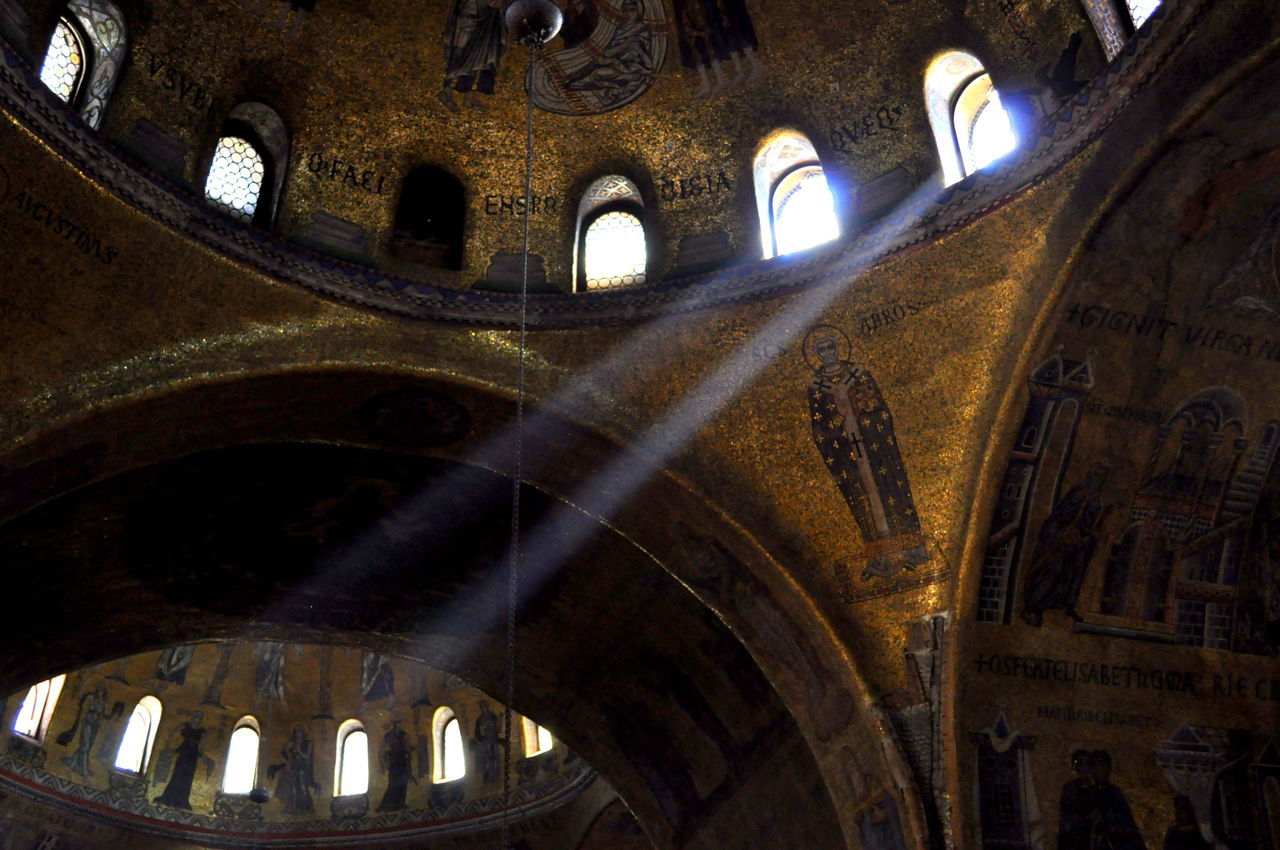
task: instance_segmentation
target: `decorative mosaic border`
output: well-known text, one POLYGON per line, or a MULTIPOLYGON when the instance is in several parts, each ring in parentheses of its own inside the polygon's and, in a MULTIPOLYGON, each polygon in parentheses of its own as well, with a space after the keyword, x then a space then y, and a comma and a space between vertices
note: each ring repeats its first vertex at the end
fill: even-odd
MULTIPOLYGON (((483 832, 500 828, 503 817, 501 796, 482 797, 437 809, 372 814, 359 818, 320 818, 303 821, 281 821, 231 820, 152 805, 147 799, 89 787, 51 774, 0 754, 0 790, 105 825, 160 836, 230 848, 257 847, 267 844, 303 845, 361 844, 418 837, 436 837, 483 832)), ((513 788, 507 818, 512 825, 532 820, 568 804, 597 779, 597 774, 584 764, 574 770, 543 783, 513 788)))
MULTIPOLYGON (((929 198, 914 199, 841 245, 801 256, 757 262, 632 289, 561 295, 530 295, 527 316, 530 327, 547 328, 629 323, 776 295, 809 287, 846 281, 877 262, 963 226, 1047 178, 1099 135, 1177 50, 1210 5, 1210 0, 1166 0, 1105 71, 1043 123, 1034 146, 929 198)), ((390 277, 377 270, 329 258, 216 213, 197 198, 126 158, 40 83, 36 72, 6 43, 0 40, 0 105, 78 169, 141 212, 228 257, 268 275, 336 299, 408 317, 498 327, 517 327, 521 312, 519 295, 427 285, 390 277)))

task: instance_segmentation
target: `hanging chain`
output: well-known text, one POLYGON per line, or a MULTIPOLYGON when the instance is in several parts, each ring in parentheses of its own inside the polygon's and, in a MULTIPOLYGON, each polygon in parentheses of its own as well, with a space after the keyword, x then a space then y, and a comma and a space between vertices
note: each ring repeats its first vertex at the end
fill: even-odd
POLYGON ((511 538, 508 578, 506 633, 506 687, 504 715, 503 803, 500 850, 510 850, 511 769, 513 742, 513 704, 515 696, 516 615, 519 591, 521 486, 523 476, 525 387, 526 376, 527 319, 532 181, 534 154, 533 111, 531 84, 536 53, 542 44, 531 40, 529 46, 529 62, 525 88, 526 104, 525 126, 526 130, 523 244, 519 331, 515 442, 515 470, 512 489, 511 538))

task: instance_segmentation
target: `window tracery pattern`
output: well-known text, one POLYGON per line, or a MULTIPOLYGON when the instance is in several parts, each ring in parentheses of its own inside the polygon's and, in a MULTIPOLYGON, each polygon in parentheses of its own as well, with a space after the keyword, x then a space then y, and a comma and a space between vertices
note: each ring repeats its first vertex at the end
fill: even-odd
POLYGON ((646 278, 646 249, 643 223, 634 215, 626 211, 616 210, 599 215, 588 228, 584 240, 584 265, 588 290, 608 289, 645 283, 646 278))
POLYGON ((84 120, 95 129, 99 128, 109 100, 114 90, 126 54, 127 41, 124 17, 116 6, 106 0, 68 0, 67 9, 81 25, 89 40, 86 52, 91 51, 91 58, 88 57, 89 74, 83 93, 77 94, 79 112, 84 120))
POLYGON ((578 238, 574 241, 581 247, 575 260, 577 285, 588 290, 609 289, 646 283, 647 276, 647 245, 643 219, 644 205, 640 191, 633 181, 622 175, 605 175, 593 182, 583 194, 578 210, 578 238))
POLYGON ((1140 28, 1151 16, 1160 5, 1161 0, 1126 0, 1128 9, 1135 29, 1140 28))
POLYGON ((56 27, 39 74, 43 83, 65 102, 72 102, 85 67, 85 51, 78 34, 70 22, 63 17, 56 27))
POLYGON ((265 176, 265 164, 261 155, 248 140, 234 136, 225 136, 220 139, 206 180, 205 193, 207 199, 223 211, 246 223, 251 223, 257 210, 265 176))

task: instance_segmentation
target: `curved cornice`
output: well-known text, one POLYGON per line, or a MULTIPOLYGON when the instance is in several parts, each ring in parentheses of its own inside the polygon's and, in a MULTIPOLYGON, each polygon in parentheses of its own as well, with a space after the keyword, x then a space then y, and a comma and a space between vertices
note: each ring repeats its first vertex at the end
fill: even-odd
MULTIPOLYGON (((527 318, 530 328, 553 328, 628 323, 777 295, 804 288, 841 282, 898 253, 930 241, 1002 205, 1048 177, 1099 135, 1176 51, 1209 5, 1208 0, 1166 0, 1108 68, 1042 124, 1033 146, 933 196, 913 199, 869 228, 833 246, 797 256, 751 263, 629 290, 529 296, 527 318)), ((496 327, 517 327, 521 314, 520 295, 421 284, 389 276, 377 270, 329 258, 215 212, 196 197, 137 165, 95 132, 40 82, 37 73, 8 45, 2 42, 4 62, 0 64, 0 105, 75 167, 142 213, 229 258, 269 276, 345 302, 413 318, 496 327)))
POLYGON ((599 776, 585 765, 572 772, 541 783, 512 790, 510 807, 504 815, 501 797, 484 798, 455 804, 439 810, 374 813, 358 818, 330 818, 291 822, 245 820, 240 822, 153 805, 146 797, 136 798, 84 786, 49 774, 5 755, 0 755, 0 790, 100 824, 158 836, 228 848, 259 847, 276 844, 284 846, 367 846, 382 840, 403 840, 409 838, 435 838, 492 831, 501 827, 504 817, 513 824, 532 820, 571 803, 599 776))

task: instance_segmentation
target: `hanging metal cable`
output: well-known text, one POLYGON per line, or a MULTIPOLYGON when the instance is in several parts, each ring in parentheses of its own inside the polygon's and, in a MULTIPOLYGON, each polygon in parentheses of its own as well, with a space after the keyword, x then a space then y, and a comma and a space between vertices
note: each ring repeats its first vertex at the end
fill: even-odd
POLYGON ((526 385, 527 318, 528 296, 532 182, 534 158, 533 104, 531 94, 532 73, 537 54, 559 30, 563 20, 562 11, 550 0, 517 0, 507 10, 505 19, 509 37, 529 49, 528 67, 525 79, 525 172, 522 264, 516 396, 515 455, 511 505, 511 536, 507 589, 506 654, 504 713, 503 802, 499 850, 510 850, 511 774, 513 739, 513 704, 515 697, 516 614, 519 596, 521 509, 521 487, 524 471, 524 420, 526 385))

